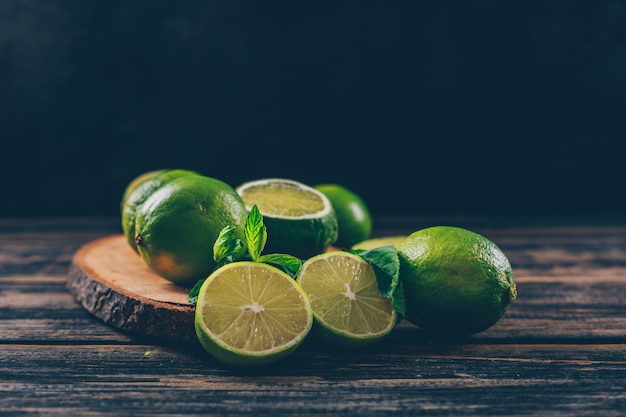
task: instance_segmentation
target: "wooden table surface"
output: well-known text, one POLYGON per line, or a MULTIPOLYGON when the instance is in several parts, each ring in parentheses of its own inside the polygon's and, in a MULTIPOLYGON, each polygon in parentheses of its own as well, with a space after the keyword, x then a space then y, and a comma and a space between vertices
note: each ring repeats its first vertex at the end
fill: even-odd
POLYGON ((182 415, 421 415, 475 415, 602 416, 626 415, 626 218, 570 218, 566 219, 385 217, 375 219, 375 236, 406 233, 439 223, 466 227, 491 239, 503 249, 512 263, 519 296, 496 326, 460 342, 443 344, 427 341, 417 328, 404 321, 381 344, 359 351, 338 351, 309 340, 289 358, 268 368, 254 371, 233 370, 212 359, 194 343, 184 344, 144 338, 118 330, 100 321, 80 306, 66 288, 67 271, 76 250, 93 239, 122 232, 116 218, 0 219, 0 416, 50 415, 54 416, 93 415, 125 416, 182 415))

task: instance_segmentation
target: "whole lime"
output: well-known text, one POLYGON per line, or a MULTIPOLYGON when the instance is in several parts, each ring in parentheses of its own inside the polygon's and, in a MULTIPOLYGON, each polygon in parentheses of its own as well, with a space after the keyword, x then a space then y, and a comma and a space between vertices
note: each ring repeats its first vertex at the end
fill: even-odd
POLYGON ((463 228, 448 226, 435 226, 416 231, 409 235, 397 248, 400 264, 400 274, 405 294, 407 320, 433 335, 447 337, 461 337, 480 332, 494 325, 505 313, 510 303, 516 299, 517 293, 511 266, 503 251, 493 242, 481 235, 463 228))
POLYGON ((188 175, 173 179, 157 189, 137 208, 135 227, 135 243, 142 258, 148 266, 161 276, 177 284, 184 285, 193 285, 197 280, 207 277, 216 266, 213 256, 213 246, 222 229, 227 226, 236 227, 235 236, 243 240, 247 211, 241 198, 231 186, 217 179, 200 175, 188 175))
POLYGON ((169 170, 163 169, 159 169, 142 173, 131 180, 126 187, 123 194, 120 204, 120 211, 122 211, 125 204, 129 197, 135 190, 138 187, 146 181, 155 176, 159 174, 169 170))
POLYGON ((182 169, 162 169, 145 172, 134 178, 127 186, 124 192, 121 202, 121 221, 123 232, 132 249, 138 252, 135 242, 135 220, 137 208, 140 205, 153 193, 159 188, 168 182, 178 177, 190 175, 200 175, 194 171, 182 169))
POLYGON ((313 187, 325 194, 330 201, 336 213, 338 221, 338 236, 334 245, 343 248, 348 248, 357 243, 369 239, 372 231, 372 218, 368 207, 363 198, 353 191, 342 185, 330 183, 316 185, 313 187))

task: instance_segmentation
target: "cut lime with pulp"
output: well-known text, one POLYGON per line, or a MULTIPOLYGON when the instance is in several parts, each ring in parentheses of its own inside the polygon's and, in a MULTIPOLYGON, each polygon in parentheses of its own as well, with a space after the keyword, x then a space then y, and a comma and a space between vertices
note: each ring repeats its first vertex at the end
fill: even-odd
POLYGON ((242 261, 228 264, 214 271, 206 280, 201 287, 196 305, 195 326, 197 336, 204 349, 220 361, 235 366, 256 366, 269 364, 289 355, 301 344, 312 327, 313 319, 308 298, 297 283, 285 273, 272 266, 261 263, 242 261))
POLYGON ((312 187, 296 181, 285 179, 272 178, 252 181, 241 184, 236 190, 242 198, 249 211, 255 204, 263 216, 268 235, 267 242, 265 249, 267 253, 285 253, 304 259, 323 252, 337 239, 338 229, 338 223, 336 214, 328 198, 322 193, 312 187))
POLYGON ((322 336, 340 345, 358 347, 372 344, 379 341, 390 333, 396 324, 397 316, 390 298, 385 298, 379 290, 375 274, 371 265, 359 256, 343 251, 331 251, 313 257, 304 262, 297 280, 309 298, 318 330, 322 336))

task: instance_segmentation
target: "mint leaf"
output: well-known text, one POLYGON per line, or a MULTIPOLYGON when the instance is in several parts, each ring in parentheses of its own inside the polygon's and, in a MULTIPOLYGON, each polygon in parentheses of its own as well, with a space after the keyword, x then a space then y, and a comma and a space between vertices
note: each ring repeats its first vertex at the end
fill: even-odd
POLYGON ((373 267, 378 284, 379 289, 384 297, 392 299, 392 304, 397 313, 403 318, 405 314, 405 305, 403 287, 399 275, 399 268, 400 264, 396 249, 393 245, 389 245, 367 250, 362 250, 358 249, 349 251, 359 256, 365 260, 373 267))
POLYGON ((233 261, 240 253, 244 247, 243 242, 239 239, 233 237, 236 230, 236 226, 226 226, 221 231, 213 246, 213 257, 216 263, 219 265, 233 261))
POLYGON ((291 277, 295 279, 299 272, 302 265, 302 261, 298 258, 290 255, 284 254, 268 254, 259 257, 258 262, 266 263, 277 267, 285 272, 291 277))
POLYGON ((392 297, 392 305, 398 314, 400 319, 404 317, 406 314, 405 293, 404 292, 402 280, 399 280, 396 288, 392 297))
POLYGON ((189 291, 187 299, 191 304, 196 305, 200 289, 206 278, 198 280, 192 289, 189 291))
POLYGON ((253 261, 257 261, 265 246, 267 239, 267 232, 263 221, 263 217, 256 205, 254 205, 248 214, 244 231, 244 234, 249 255, 253 261))

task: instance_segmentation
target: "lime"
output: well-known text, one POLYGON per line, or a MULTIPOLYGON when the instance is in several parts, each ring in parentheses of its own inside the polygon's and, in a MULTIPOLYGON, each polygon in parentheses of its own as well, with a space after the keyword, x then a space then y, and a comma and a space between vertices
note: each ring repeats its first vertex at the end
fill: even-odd
POLYGON ((160 170, 156 170, 145 172, 139 175, 132 180, 127 186, 124 191, 120 205, 120 212, 122 212, 125 203, 132 192, 139 186, 147 180, 165 171, 164 168, 160 170))
POLYGON ((400 262, 400 277, 403 283, 405 295, 407 320, 433 335, 447 337, 460 337, 480 332, 494 325, 504 314, 510 304, 517 296, 511 265, 502 250, 490 240, 474 232, 462 228, 449 226, 434 226, 411 233, 397 248, 400 262))
POLYGON ((349 248, 356 243, 369 238, 372 230, 372 219, 368 207, 362 198, 354 192, 344 186, 337 184, 320 184, 313 187, 328 197, 337 215, 338 221, 338 237, 334 245, 341 248, 349 248))
POLYGON ((338 227, 337 216, 328 198, 322 193, 314 188, 293 180, 272 178, 251 181, 241 184, 237 189, 249 211, 256 204, 264 219, 268 236, 265 250, 269 253, 283 253, 292 255, 302 259, 324 252, 337 239, 338 227))
POLYGON ((242 200, 232 187, 219 180, 201 175, 186 175, 171 180, 157 189, 137 208, 135 228, 135 243, 142 258, 156 273, 173 282, 182 285, 194 284, 197 280, 207 277, 216 266, 213 256, 213 246, 222 229, 226 226, 236 226, 236 237, 243 239, 247 212, 242 200))
POLYGON ((392 246, 396 247, 408 236, 404 235, 396 235, 392 236, 384 236, 365 240, 355 244, 350 249, 357 249, 370 250, 378 247, 387 246, 392 246))
POLYGON ((343 251, 331 251, 310 258, 304 262, 297 278, 298 282, 309 298, 316 324, 316 328, 322 336, 339 345, 356 347, 369 345, 379 341, 391 332, 397 322, 397 315, 392 306, 391 299, 382 296, 372 266, 359 256, 343 251))
POLYGON ((303 341, 311 329, 313 322, 310 304, 306 295, 295 281, 286 274, 273 266, 261 263, 242 261, 228 264, 219 268, 206 279, 199 292, 195 316, 195 328, 198 339, 205 350, 218 359, 228 364, 238 366, 253 366, 266 365, 291 354, 303 341))
POLYGON ((151 171, 142 174, 133 179, 125 189, 121 203, 121 212, 122 228, 125 236, 130 246, 137 252, 138 252, 135 242, 135 220, 137 208, 140 205, 154 192, 159 188, 168 182, 178 177, 190 175, 198 175, 196 172, 182 169, 164 169, 151 171))

